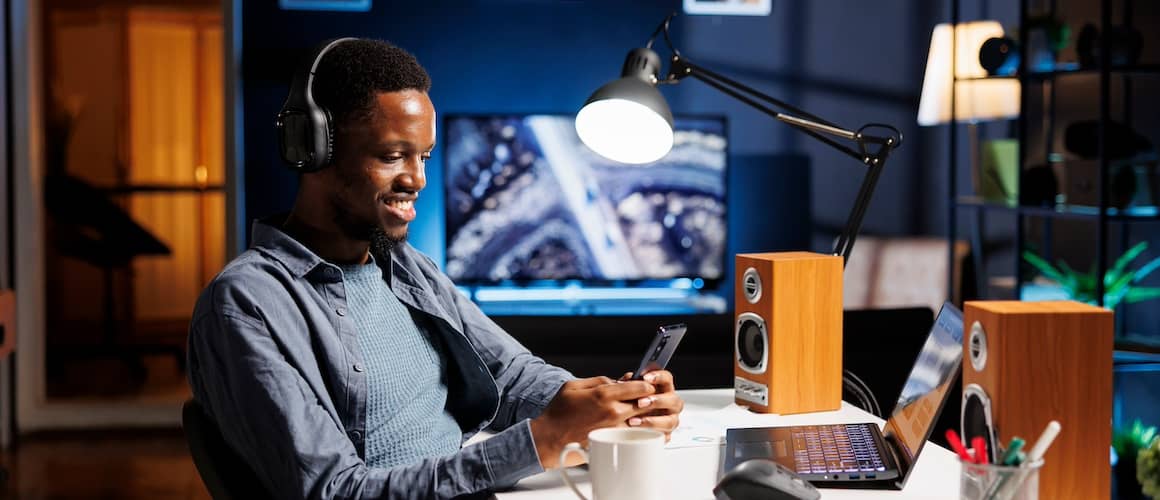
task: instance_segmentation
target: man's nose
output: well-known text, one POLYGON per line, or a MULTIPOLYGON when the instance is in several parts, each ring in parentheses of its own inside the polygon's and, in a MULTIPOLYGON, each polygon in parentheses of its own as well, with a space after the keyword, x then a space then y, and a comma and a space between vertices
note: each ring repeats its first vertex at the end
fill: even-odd
POLYGON ((398 189, 417 192, 423 189, 426 185, 425 166, 422 160, 417 159, 407 162, 406 171, 396 179, 396 186, 398 189))

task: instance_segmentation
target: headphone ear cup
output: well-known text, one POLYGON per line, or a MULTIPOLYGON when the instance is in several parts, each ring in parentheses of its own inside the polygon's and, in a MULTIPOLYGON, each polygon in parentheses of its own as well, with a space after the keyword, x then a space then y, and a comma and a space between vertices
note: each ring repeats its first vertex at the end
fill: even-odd
POLYGON ((276 125, 279 135, 280 147, 283 159, 291 168, 300 172, 310 172, 322 169, 331 163, 333 159, 334 130, 331 124, 332 118, 328 110, 316 103, 312 94, 314 75, 323 56, 335 45, 355 38, 340 38, 325 42, 316 48, 308 64, 304 64, 295 75, 291 83, 288 96, 279 113, 276 125))
POLYGON ((322 128, 325 137, 325 150, 319 156, 321 163, 318 168, 323 168, 331 164, 334 158, 334 140, 335 130, 333 124, 333 119, 327 108, 321 108, 324 124, 322 128))
POLYGON ((328 112, 322 108, 316 107, 309 110, 310 128, 308 139, 311 144, 311 153, 310 158, 303 166, 302 170, 307 173, 319 170, 326 166, 329 162, 331 154, 331 138, 328 112))

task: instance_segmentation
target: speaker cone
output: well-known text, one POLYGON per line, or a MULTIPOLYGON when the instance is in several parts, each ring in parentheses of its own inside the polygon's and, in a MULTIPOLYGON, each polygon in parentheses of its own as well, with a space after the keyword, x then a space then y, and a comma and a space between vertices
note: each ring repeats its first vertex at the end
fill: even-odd
POLYGON ((983 437, 991 460, 995 460, 996 444, 995 437, 997 433, 994 427, 992 416, 991 401, 985 390, 981 386, 972 383, 965 386, 963 391, 960 424, 960 429, 964 436, 976 436, 983 437))
POLYGON ((738 318, 736 341, 736 349, 739 362, 742 368, 752 372, 763 372, 767 353, 767 335, 764 321, 757 315, 750 313, 742 313, 738 318))

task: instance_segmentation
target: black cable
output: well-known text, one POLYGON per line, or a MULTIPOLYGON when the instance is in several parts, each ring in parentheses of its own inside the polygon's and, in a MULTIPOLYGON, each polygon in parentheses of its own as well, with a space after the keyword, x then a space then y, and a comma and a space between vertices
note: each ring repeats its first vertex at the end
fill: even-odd
POLYGON ((873 407, 859 387, 849 379, 843 377, 843 385, 847 392, 848 392, 856 399, 855 404, 865 411, 873 413, 873 407))
POLYGON ((872 404, 874 414, 880 417, 885 417, 877 400, 873 393, 865 382, 855 374, 849 370, 844 370, 844 379, 849 378, 854 383, 860 386, 865 392, 872 404))

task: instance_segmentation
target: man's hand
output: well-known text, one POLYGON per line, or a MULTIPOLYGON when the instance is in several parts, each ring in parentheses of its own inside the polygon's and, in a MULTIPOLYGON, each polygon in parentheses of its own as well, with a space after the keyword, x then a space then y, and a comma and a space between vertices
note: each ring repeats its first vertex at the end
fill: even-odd
POLYGON ((656 409, 650 405, 640 406, 639 401, 656 394, 657 390, 652 383, 644 381, 615 381, 607 377, 594 377, 566 382, 541 415, 530 422, 532 434, 542 466, 546 469, 557 467, 560 452, 567 443, 574 442, 586 444, 588 432, 595 429, 630 425, 632 419, 639 419, 656 409))
POLYGON ((568 442, 587 443, 587 435, 591 430, 607 427, 642 427, 653 428, 664 432, 667 441, 679 422, 679 414, 684 404, 675 391, 672 374, 668 371, 660 370, 646 374, 643 381, 630 381, 628 373, 618 382, 603 376, 566 382, 541 415, 531 421, 531 429, 541 463, 545 469, 582 463, 578 455, 571 455, 566 464, 559 464, 559 453, 568 442))
MULTIPOLYGON (((672 373, 666 370, 656 370, 643 375, 644 381, 651 383, 656 390, 655 394, 647 396, 636 401, 638 408, 651 409, 646 415, 629 418, 627 425, 632 426, 638 426, 654 428, 665 433, 666 443, 671 437, 671 433, 679 425, 679 413, 683 410, 684 402, 675 392, 675 386, 672 373)), ((628 380, 633 373, 626 373, 620 380, 628 380)))

